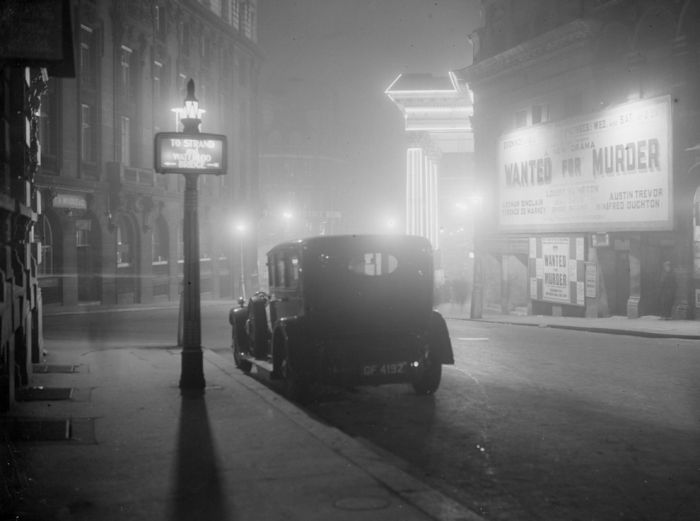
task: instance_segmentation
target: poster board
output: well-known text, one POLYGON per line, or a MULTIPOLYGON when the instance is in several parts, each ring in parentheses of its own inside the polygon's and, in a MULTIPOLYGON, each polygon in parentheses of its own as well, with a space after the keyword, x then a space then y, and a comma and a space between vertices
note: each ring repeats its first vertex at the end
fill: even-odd
POLYGON ((579 306, 585 306, 586 284, 585 241, 583 236, 564 236, 552 237, 530 237, 529 274, 531 299, 550 303, 579 306))

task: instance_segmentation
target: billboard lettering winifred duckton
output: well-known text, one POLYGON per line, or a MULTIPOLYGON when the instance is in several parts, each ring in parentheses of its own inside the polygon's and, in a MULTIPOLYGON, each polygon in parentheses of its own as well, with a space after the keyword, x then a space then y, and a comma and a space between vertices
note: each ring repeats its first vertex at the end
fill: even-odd
POLYGON ((671 117, 670 98, 666 96, 627 104, 587 116, 528 127, 502 137, 499 144, 499 230, 506 231, 548 232, 555 231, 585 231, 605 225, 605 231, 642 230, 663 230, 672 228, 672 178, 670 124, 671 117))

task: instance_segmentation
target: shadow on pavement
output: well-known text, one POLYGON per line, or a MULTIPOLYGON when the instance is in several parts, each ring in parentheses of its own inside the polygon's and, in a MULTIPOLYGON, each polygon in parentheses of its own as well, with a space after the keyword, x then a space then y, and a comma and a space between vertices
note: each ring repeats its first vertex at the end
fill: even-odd
POLYGON ((221 481, 217 465, 216 453, 210 428, 204 391, 183 391, 182 396, 175 473, 168 521, 219 520, 227 520, 226 502, 223 494, 221 481))

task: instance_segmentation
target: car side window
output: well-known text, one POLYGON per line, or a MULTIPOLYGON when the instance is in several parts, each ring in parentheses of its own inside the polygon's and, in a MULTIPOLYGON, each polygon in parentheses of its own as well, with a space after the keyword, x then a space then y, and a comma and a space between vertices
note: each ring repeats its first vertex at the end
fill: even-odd
POLYGON ((288 269, 289 267, 289 273, 288 282, 290 287, 295 287, 298 283, 299 279, 300 267, 299 259, 297 255, 294 255, 289 258, 288 269))
POLYGON ((285 266, 285 259, 281 256, 277 256, 275 262, 275 277, 276 287, 286 287, 285 266))
POLYGON ((281 252, 276 254, 269 259, 270 283, 271 287, 280 288, 294 288, 298 286, 301 270, 301 264, 297 253, 281 252))

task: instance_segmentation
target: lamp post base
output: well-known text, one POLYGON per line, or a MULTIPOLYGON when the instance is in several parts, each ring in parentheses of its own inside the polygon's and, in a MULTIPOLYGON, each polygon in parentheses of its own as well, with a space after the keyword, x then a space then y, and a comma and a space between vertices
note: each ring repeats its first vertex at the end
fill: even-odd
POLYGON ((205 388, 205 381, 203 371, 203 354, 201 349, 196 350, 182 350, 181 376, 179 385, 180 389, 201 390, 205 388))

